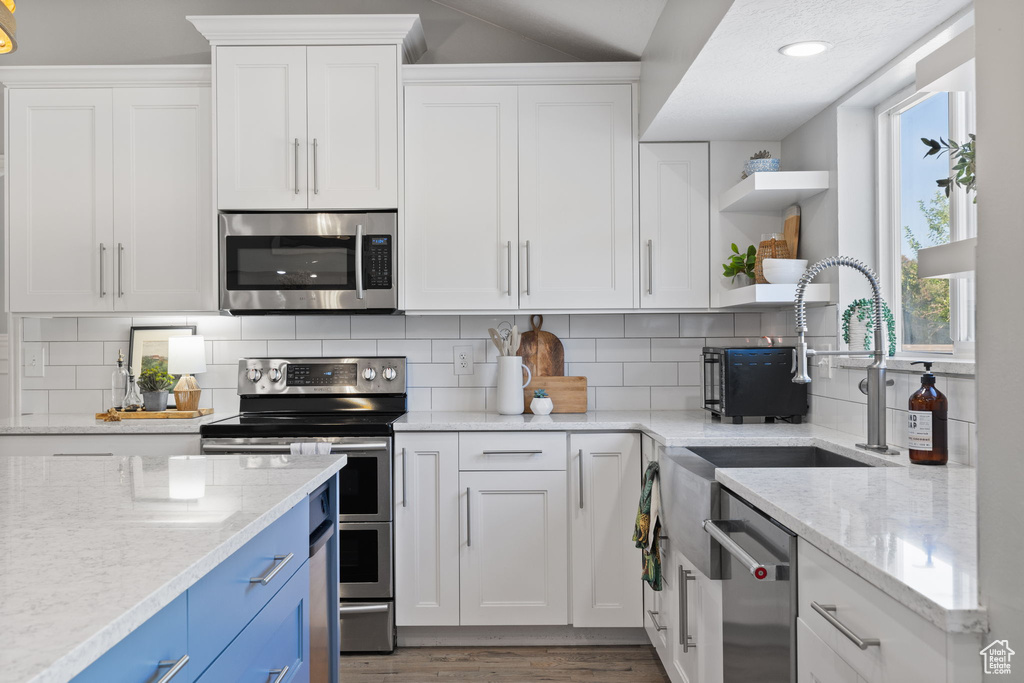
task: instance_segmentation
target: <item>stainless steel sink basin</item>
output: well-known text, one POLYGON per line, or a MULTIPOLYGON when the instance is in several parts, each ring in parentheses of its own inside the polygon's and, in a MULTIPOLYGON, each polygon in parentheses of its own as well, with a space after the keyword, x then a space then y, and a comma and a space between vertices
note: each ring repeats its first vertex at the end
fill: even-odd
POLYGON ((721 447, 690 447, 689 450, 717 467, 726 468, 809 468, 858 467, 871 467, 872 465, 813 446, 794 447, 790 446, 771 447, 749 446, 740 447, 732 446, 721 447))

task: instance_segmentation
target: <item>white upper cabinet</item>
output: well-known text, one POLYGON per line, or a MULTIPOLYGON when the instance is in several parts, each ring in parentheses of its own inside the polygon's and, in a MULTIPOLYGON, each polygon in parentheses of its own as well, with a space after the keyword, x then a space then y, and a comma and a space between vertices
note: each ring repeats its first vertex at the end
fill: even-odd
POLYGON ((216 49, 217 94, 218 208, 223 210, 388 209, 397 208, 398 146, 398 47, 391 45, 345 45, 341 46, 223 46, 216 49))
POLYGON ((519 304, 518 228, 517 90, 516 86, 452 86, 414 85, 405 89, 405 162, 406 308, 413 310, 517 309, 519 304))
POLYGON ((632 93, 629 85, 542 85, 519 88, 519 155, 520 167, 519 192, 521 267, 520 306, 532 309, 576 309, 629 308, 633 307, 634 277, 632 93))
POLYGON ((640 256, 641 267, 640 300, 642 308, 706 308, 709 304, 709 155, 707 143, 650 143, 640 145, 640 256))

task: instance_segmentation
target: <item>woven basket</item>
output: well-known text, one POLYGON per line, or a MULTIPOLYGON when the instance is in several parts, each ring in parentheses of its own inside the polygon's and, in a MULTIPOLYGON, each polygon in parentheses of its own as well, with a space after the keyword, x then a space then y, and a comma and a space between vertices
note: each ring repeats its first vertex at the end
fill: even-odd
POLYGON ((791 258, 787 244, 782 234, 773 234, 767 239, 762 239, 758 248, 755 260, 755 282, 758 284, 769 284, 763 274, 763 267, 762 263, 765 258, 787 259, 791 258))

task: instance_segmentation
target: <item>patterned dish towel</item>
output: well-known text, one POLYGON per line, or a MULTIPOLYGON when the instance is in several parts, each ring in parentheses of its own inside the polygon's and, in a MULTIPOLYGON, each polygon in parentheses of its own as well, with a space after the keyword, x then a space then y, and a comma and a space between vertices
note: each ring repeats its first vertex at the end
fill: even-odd
POLYGON ((642 579, 649 584, 654 591, 662 591, 662 573, 660 551, 660 497, 659 464, 651 461, 642 477, 642 489, 633 537, 636 547, 642 549, 642 560, 643 564, 642 579))

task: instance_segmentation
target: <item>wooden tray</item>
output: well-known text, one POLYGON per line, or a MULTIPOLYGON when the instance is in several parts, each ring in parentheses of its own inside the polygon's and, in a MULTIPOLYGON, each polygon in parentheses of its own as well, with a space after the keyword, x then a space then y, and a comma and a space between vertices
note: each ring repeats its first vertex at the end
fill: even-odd
MULTIPOLYGON (((201 408, 195 411, 180 411, 172 409, 163 411, 136 411, 132 412, 116 411, 116 415, 122 420, 135 419, 190 419, 211 414, 214 412, 212 408, 201 408)), ((100 420, 105 419, 110 413, 96 413, 95 417, 100 420)))
POLYGON ((545 389, 553 403, 553 413, 585 413, 587 409, 587 377, 548 377, 534 377, 528 387, 524 389, 525 413, 531 413, 530 404, 533 398, 533 392, 538 389, 545 389))

